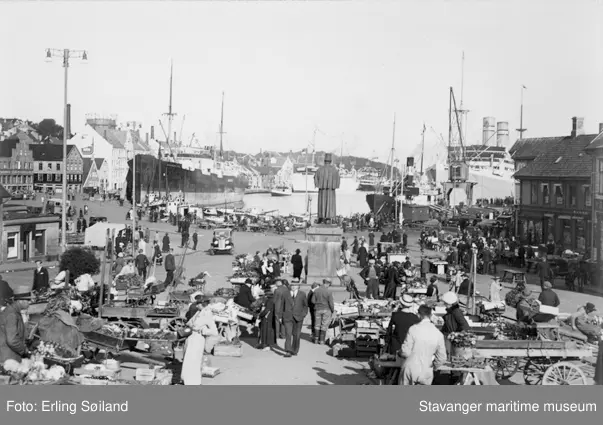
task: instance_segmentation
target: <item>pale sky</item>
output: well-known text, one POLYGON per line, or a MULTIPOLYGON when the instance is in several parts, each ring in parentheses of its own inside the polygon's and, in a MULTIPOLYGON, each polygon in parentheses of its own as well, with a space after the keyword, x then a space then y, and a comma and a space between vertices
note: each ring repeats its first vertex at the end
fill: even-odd
POLYGON ((120 121, 141 121, 144 135, 153 124, 157 135, 162 135, 158 122, 168 107, 170 58, 174 61, 174 111, 178 113, 173 127, 186 143, 194 132, 203 145, 216 143, 220 117, 221 92, 225 91, 224 147, 243 152, 301 150, 312 139, 313 127, 317 126, 316 149, 339 152, 342 139, 345 153, 386 158, 392 142, 392 120, 396 113, 396 150, 400 159, 412 152, 420 141, 423 122, 431 129, 426 135, 429 145, 441 133, 448 139, 448 88, 453 85, 458 102, 461 96, 461 57, 465 51, 464 106, 469 109, 467 142, 481 142, 482 117, 491 116, 510 123, 512 143, 518 136, 521 85, 526 85, 524 115, 525 137, 570 135, 572 116, 584 116, 587 133, 595 133, 603 119, 603 3, 595 0, 372 1, 158 2, 0 2, 3 63, 0 67, 0 117, 18 117, 37 121, 49 117, 63 123, 63 70, 60 59, 45 63, 45 48, 87 49, 89 62, 71 61, 69 87, 73 131, 83 128, 86 114, 117 115, 120 121))

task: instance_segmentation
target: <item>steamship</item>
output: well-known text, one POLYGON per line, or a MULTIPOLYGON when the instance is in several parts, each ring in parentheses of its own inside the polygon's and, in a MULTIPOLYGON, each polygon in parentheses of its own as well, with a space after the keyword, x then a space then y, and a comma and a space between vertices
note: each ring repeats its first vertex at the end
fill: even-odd
MULTIPOLYGON (((468 166, 468 180, 476 183, 473 190, 473 200, 485 198, 502 199, 514 195, 515 185, 513 175, 515 171, 514 162, 508 152, 509 142, 508 122, 500 122, 496 123, 493 117, 485 117, 483 121, 482 144, 469 145, 464 147, 464 155, 465 161, 468 166)), ((448 156, 448 150, 455 149, 454 147, 441 148, 436 147, 425 150, 430 152, 432 157, 428 159, 426 154, 424 162, 433 164, 426 168, 425 172, 428 179, 438 185, 448 180, 449 174, 448 165, 445 160, 448 156)))
MULTIPOLYGON (((135 155, 136 186, 135 195, 136 202, 140 203, 153 196, 181 196, 184 203, 206 207, 219 206, 242 207, 245 190, 248 186, 248 182, 244 175, 228 170, 226 162, 214 163, 209 154, 184 152, 178 152, 176 159, 159 159, 149 155, 135 155), (221 168, 216 168, 217 164, 221 168)), ((127 198, 131 201, 132 191, 132 174, 133 160, 130 160, 127 178, 127 198)))

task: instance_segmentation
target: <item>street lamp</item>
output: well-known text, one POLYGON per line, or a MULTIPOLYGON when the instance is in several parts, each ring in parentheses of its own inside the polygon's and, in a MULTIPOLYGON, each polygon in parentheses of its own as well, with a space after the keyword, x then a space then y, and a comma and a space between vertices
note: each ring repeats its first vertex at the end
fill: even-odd
POLYGON ((68 136, 67 134, 68 128, 68 105, 68 77, 69 59, 71 58, 87 60, 87 52, 82 50, 58 49, 49 49, 46 50, 46 59, 50 60, 54 57, 59 57, 63 59, 64 75, 64 111, 63 146, 63 158, 62 165, 63 169, 62 176, 62 222, 61 245, 64 252, 66 249, 66 216, 67 210, 66 206, 67 202, 67 143, 68 136))

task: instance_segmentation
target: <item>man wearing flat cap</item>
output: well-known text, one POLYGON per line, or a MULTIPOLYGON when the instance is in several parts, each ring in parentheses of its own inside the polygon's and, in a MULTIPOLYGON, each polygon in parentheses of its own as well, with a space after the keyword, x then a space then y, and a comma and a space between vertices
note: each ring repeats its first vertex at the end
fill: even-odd
POLYGON ((314 291, 312 298, 315 320, 314 318, 315 328, 313 342, 321 345, 325 343, 327 330, 331 320, 331 318, 335 310, 333 294, 328 290, 332 282, 328 279, 323 279, 322 285, 316 289, 314 291))
POLYGON ((366 298, 379 299, 379 277, 381 272, 380 268, 376 264, 375 259, 369 259, 369 265, 363 269, 360 273, 360 277, 364 280, 367 287, 366 292, 366 298))
POLYGON ((314 178, 315 187, 318 189, 318 224, 324 223, 329 224, 336 216, 336 191, 340 186, 340 178, 338 169, 332 163, 332 158, 330 153, 325 153, 324 164, 316 172, 314 178))

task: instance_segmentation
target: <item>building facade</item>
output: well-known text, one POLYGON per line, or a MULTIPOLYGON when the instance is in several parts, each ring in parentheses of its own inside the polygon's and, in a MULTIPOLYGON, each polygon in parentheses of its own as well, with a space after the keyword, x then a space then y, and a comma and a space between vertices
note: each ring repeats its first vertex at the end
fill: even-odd
POLYGON ((599 135, 587 146, 586 151, 592 157, 592 180, 591 185, 592 189, 592 213, 594 217, 592 228, 592 234, 593 236, 591 244, 592 254, 591 258, 596 261, 597 269, 596 278, 601 288, 601 278, 603 275, 603 124, 599 124, 599 135))
POLYGON ((37 260, 48 261, 56 260, 60 254, 59 231, 60 218, 55 215, 41 214, 30 207, 7 204, 0 207, 2 214, 0 221, 0 263, 17 262, 25 262, 37 260))
POLYGON ((69 192, 81 192, 83 185, 83 157, 79 149, 74 145, 68 145, 67 148, 67 184, 69 192))
POLYGON ((52 190, 62 190, 63 164, 63 151, 62 146, 53 144, 33 144, 29 146, 33 155, 33 163, 34 171, 33 180, 34 190, 45 192, 52 190))
POLYGON ((33 155, 29 147, 31 142, 17 138, 11 138, 0 141, 0 182, 9 192, 20 191, 31 191, 34 187, 34 181, 33 177, 34 165, 33 155))
POLYGON ((125 187, 128 168, 127 159, 128 161, 127 151, 119 136, 116 132, 120 132, 116 126, 116 121, 112 119, 89 118, 82 132, 75 135, 70 141, 79 148, 84 158, 104 158, 107 163, 108 172, 106 190, 111 191, 117 191, 121 190, 125 187))
POLYGON ((592 159, 585 153, 585 149, 597 135, 585 135, 583 128, 583 119, 574 117, 571 135, 542 145, 535 157, 516 172, 514 177, 519 181, 520 191, 520 199, 518 215, 519 235, 522 240, 533 245, 544 244, 553 241, 561 248, 583 253, 589 252, 592 234, 592 208, 591 181, 592 159))

